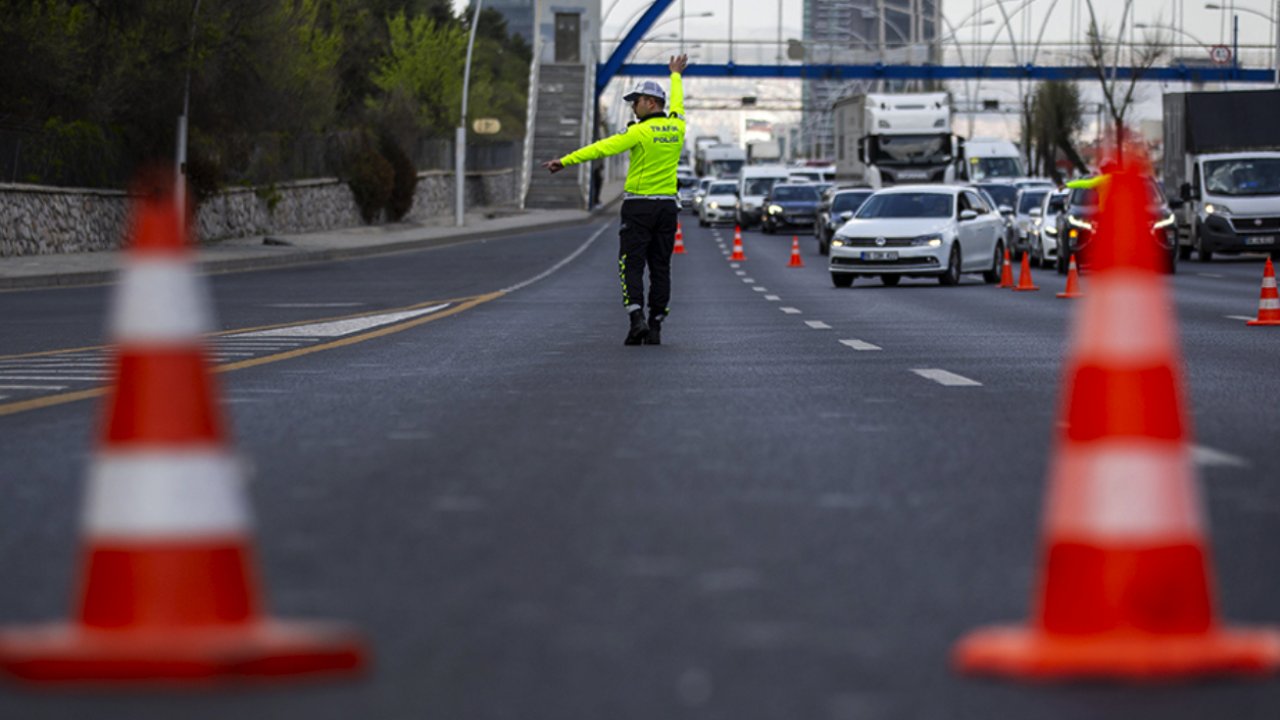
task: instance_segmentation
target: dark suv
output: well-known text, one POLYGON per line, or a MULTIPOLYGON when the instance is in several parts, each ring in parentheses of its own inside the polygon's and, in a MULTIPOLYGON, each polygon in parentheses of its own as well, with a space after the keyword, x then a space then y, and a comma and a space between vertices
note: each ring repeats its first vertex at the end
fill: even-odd
POLYGON ((761 222, 763 232, 772 233, 790 226, 811 226, 814 221, 819 199, 818 190, 813 184, 778 184, 773 187, 763 203, 764 209, 761 222))
POLYGON ((830 242, 836 231, 849 221, 861 206, 875 191, 870 188, 853 188, 824 192, 818 208, 815 226, 815 234, 818 239, 818 247, 820 255, 828 255, 830 242))
MULTIPOLYGON (((1060 246, 1057 258, 1057 269, 1060 274, 1066 274, 1071 256, 1076 254, 1079 267, 1086 268, 1089 264, 1089 249, 1094 238, 1099 199, 1098 188, 1073 188, 1066 201, 1066 210, 1059 216, 1057 229, 1060 246)), ((1178 253, 1177 230, 1174 216, 1170 207, 1156 183, 1149 178, 1144 181, 1148 191, 1149 240, 1156 244, 1164 261, 1164 272, 1171 274, 1175 272, 1178 253)))

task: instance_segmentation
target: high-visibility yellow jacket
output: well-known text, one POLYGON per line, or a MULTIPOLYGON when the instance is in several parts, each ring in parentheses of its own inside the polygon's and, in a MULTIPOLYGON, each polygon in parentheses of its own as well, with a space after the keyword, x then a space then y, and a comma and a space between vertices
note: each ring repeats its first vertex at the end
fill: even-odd
POLYGON ((677 195, 677 169, 684 143, 685 126, 681 75, 673 72, 670 77, 669 110, 667 114, 656 114, 630 124, 625 131, 586 146, 560 159, 564 167, 630 151, 630 160, 625 189, 629 193, 640 195, 677 195))

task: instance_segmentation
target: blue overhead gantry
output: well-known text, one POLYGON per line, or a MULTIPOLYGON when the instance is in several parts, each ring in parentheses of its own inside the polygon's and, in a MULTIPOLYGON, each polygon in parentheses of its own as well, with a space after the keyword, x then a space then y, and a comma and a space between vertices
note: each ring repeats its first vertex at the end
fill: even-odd
MULTIPOLYGON (((831 64, 768 65, 723 63, 690 65, 683 74, 688 77, 727 77, 820 80, 948 80, 971 79, 1002 80, 1088 80, 1097 78, 1095 69, 1089 66, 1049 66, 1028 64, 1020 66, 976 66, 872 64, 851 65, 831 64)), ((627 64, 626 60, 649 30, 675 0, 655 0, 630 29, 608 59, 597 67, 596 93, 597 99, 613 78, 620 76, 666 76, 670 72, 665 64, 627 64)), ((1242 82, 1273 83, 1276 77, 1272 69, 1243 69, 1234 63, 1222 67, 1176 66, 1143 68, 1119 67, 1107 70, 1107 77, 1126 80, 1137 74, 1142 81, 1185 82, 1242 82)))

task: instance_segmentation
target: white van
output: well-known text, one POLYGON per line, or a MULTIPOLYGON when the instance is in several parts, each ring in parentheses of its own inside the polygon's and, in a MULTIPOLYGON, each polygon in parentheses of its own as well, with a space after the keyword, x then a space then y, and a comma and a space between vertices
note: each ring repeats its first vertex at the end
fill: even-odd
POLYGON ((1017 146, 1012 142, 995 138, 972 138, 964 142, 960 168, 957 176, 971 183, 997 179, 1010 180, 1021 178, 1026 175, 1021 154, 1017 146))
POLYGON ((775 184, 787 182, 791 172, 786 167, 778 165, 743 166, 738 183, 738 197, 736 217, 737 224, 744 228, 760 223, 763 213, 764 198, 769 194, 775 184))

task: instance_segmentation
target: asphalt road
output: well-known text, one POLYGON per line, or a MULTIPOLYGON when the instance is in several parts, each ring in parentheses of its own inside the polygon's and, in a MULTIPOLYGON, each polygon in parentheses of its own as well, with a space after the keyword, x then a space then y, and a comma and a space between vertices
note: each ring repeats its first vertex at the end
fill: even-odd
MULTIPOLYGON (((240 451, 250 458, 260 561, 276 615, 346 618, 367 632, 376 660, 363 680, 202 693, 35 693, 10 685, 0 688, 0 717, 586 719, 856 720, 982 718, 1274 718, 1280 715, 1280 681, 1255 679, 1141 687, 1107 684, 1028 685, 956 676, 947 662, 954 639, 978 625, 1024 617, 1032 595, 1041 498, 1055 427, 1071 302, 1053 297, 1064 283, 1055 273, 1037 273, 1038 293, 1001 292, 971 275, 956 289, 917 279, 889 289, 872 280, 835 290, 809 236, 802 236, 805 268, 786 268, 790 237, 746 233, 747 261, 734 268, 722 251, 733 229, 703 230, 686 215, 687 256, 675 258, 673 310, 661 347, 622 347, 626 324, 617 286, 616 222, 361 260, 211 277, 221 327, 228 332, 387 311, 425 312, 416 326, 343 344, 326 335, 219 337, 220 380, 240 451)), ((1261 262, 1184 263, 1173 281, 1222 614, 1241 623, 1280 623, 1280 522, 1277 334, 1227 317, 1256 314, 1261 262)), ((20 623, 66 615, 74 581, 79 501, 101 403, 89 399, 0 416, 0 623, 20 623)), ((4 356, 99 345, 108 288, 0 293, 0 354, 4 356)), ((0 390, 0 405, 100 385, 101 350, 31 358, 0 357, 0 384, 61 388, 0 390)))

